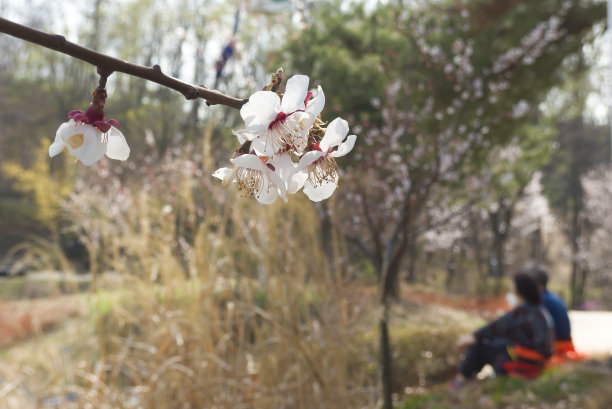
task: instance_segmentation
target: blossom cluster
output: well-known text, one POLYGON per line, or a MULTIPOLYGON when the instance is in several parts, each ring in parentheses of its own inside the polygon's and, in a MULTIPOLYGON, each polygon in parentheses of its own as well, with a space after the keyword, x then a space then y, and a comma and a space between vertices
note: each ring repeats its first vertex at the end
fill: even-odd
POLYGON ((294 194, 301 190, 313 201, 317 202, 329 198, 337 188, 339 173, 336 158, 346 155, 352 150, 356 139, 355 135, 348 135, 349 127, 346 121, 340 118, 333 119, 326 127, 320 116, 325 103, 325 96, 320 85, 315 94, 308 90, 309 78, 304 75, 295 75, 287 81, 284 94, 277 93, 276 89, 280 80, 277 73, 276 81, 264 89, 253 94, 240 110, 241 116, 245 123, 245 127, 233 132, 241 145, 231 160, 231 166, 218 169, 213 175, 227 183, 235 182, 239 190, 246 196, 254 196, 261 204, 272 204, 279 196, 287 202, 287 194, 294 194))

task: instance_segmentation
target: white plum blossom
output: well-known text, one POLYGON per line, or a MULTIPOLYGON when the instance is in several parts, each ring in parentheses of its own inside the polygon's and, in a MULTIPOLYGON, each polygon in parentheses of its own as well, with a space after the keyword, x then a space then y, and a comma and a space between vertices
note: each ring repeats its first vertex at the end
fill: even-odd
POLYGON ((74 110, 68 113, 69 121, 59 126, 55 139, 49 148, 49 156, 54 157, 67 148, 69 153, 88 166, 93 165, 105 155, 110 158, 124 161, 129 157, 130 149, 124 136, 119 130, 120 124, 114 119, 105 119, 104 110, 107 94, 103 86, 99 86, 93 93, 92 101, 86 111, 74 110))
POLYGON ((230 161, 234 166, 231 168, 221 168, 214 172, 213 176, 223 180, 224 183, 236 182, 239 190, 248 196, 254 196, 261 204, 270 204, 276 201, 279 196, 286 202, 286 181, 293 171, 294 165, 288 153, 271 158, 261 157, 254 154, 244 154, 234 158, 230 161))
POLYGON ((325 96, 319 85, 317 95, 310 100, 312 94, 308 92, 309 78, 304 75, 296 75, 288 80, 282 98, 274 91, 259 91, 253 94, 240 110, 241 116, 245 122, 246 128, 234 132, 241 143, 252 141, 251 149, 255 151, 257 155, 270 157, 289 149, 299 154, 303 152, 307 145, 309 132, 323 108, 325 103, 325 96))
POLYGON ((310 200, 317 202, 329 198, 337 187, 339 175, 336 158, 346 155, 353 149, 356 139, 356 135, 347 136, 349 130, 348 123, 341 118, 337 118, 329 124, 321 141, 315 145, 313 149, 302 156, 291 177, 288 184, 288 192, 291 194, 296 193, 301 187, 310 200))
POLYGON ((66 148, 70 154, 87 166, 91 166, 99 160, 105 155, 110 158, 124 161, 129 157, 130 149, 124 136, 119 129, 113 126, 110 127, 107 132, 103 132, 95 126, 81 122, 75 122, 72 118, 69 121, 61 124, 56 133, 55 141, 49 146, 49 156, 53 157, 59 154, 66 148))
POLYGON ((306 75, 296 75, 288 80, 283 95, 278 91, 283 72, 280 68, 272 77, 271 83, 261 91, 254 93, 242 107, 240 112, 246 127, 233 132, 238 138, 240 146, 231 162, 233 166, 221 168, 214 172, 213 176, 222 180, 224 184, 235 183, 244 196, 254 196, 261 204, 272 204, 279 196, 287 203, 287 194, 296 194, 301 188, 311 201, 320 201, 331 196, 337 187, 339 174, 335 158, 345 155, 352 150, 356 138, 355 134, 348 136, 348 123, 340 118, 335 120, 325 129, 320 115, 325 103, 325 96, 320 86, 315 95, 308 91, 309 79, 306 75), (300 158, 299 164, 293 163, 295 158, 300 158))

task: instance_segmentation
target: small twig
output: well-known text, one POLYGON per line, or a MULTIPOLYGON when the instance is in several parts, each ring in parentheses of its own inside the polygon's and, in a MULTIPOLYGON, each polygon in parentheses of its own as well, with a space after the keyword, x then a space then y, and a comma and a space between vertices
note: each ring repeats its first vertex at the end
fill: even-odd
POLYGON ((127 62, 101 53, 76 44, 66 40, 64 36, 50 34, 18 24, 0 17, 0 32, 5 33, 14 37, 48 48, 84 61, 97 67, 97 71, 100 76, 100 87, 105 88, 107 77, 114 72, 120 72, 154 82, 182 93, 188 100, 199 98, 205 99, 208 106, 218 104, 240 109, 247 100, 228 96, 216 90, 212 90, 202 86, 190 84, 164 74, 159 66, 147 67, 127 62))
POLYGON ((100 76, 98 88, 103 89, 107 88, 106 87, 107 78, 112 74, 112 71, 108 71, 99 67, 97 67, 97 72, 100 76))

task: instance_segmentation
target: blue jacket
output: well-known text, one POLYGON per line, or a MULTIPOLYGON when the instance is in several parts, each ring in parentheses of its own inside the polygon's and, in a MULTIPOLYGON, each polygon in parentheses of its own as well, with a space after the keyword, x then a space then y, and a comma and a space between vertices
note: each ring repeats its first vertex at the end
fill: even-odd
POLYGON ((542 291, 542 305, 549 311, 554 323, 555 340, 571 340, 571 331, 569 318, 567 309, 562 299, 556 295, 551 293, 547 290, 542 291))

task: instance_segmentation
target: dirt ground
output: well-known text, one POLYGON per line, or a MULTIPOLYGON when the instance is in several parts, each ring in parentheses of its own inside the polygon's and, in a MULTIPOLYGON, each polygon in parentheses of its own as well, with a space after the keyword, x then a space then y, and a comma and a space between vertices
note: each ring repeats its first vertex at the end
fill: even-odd
POLYGON ((77 296, 59 296, 61 297, 46 298, 30 300, 0 302, 0 349, 8 347, 19 341, 31 336, 51 329, 70 318, 80 315, 85 311, 83 302, 81 298, 77 296))

